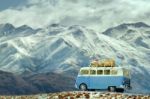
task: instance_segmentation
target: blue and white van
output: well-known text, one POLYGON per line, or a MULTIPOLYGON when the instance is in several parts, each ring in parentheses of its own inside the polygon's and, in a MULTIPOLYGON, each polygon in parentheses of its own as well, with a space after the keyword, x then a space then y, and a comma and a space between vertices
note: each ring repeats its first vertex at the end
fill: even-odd
POLYGON ((129 88, 130 88, 130 73, 129 69, 121 67, 85 67, 81 68, 78 75, 76 79, 75 87, 83 91, 87 90, 98 89, 108 89, 110 91, 116 91, 117 89, 120 90, 124 91, 124 89, 129 88))

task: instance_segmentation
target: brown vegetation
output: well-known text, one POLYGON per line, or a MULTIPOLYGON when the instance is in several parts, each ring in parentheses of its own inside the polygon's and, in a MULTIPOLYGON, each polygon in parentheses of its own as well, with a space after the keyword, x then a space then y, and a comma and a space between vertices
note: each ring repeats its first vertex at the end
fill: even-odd
POLYGON ((150 95, 140 95, 136 94, 138 95, 129 94, 125 93, 126 94, 120 93, 111 93, 107 92, 103 93, 99 92, 63 92, 59 93, 53 93, 45 94, 33 95, 13 96, 0 96, 0 99, 150 99, 150 95))

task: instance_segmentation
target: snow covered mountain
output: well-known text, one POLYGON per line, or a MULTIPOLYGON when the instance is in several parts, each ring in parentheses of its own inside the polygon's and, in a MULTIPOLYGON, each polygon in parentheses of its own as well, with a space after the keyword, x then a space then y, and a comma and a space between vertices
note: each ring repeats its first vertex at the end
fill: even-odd
POLYGON ((11 72, 17 74, 23 75, 29 74, 53 72, 66 75, 68 74, 74 78, 77 74, 78 70, 83 66, 88 66, 89 62, 93 59, 97 58, 99 59, 112 58, 116 59, 117 64, 123 66, 129 66, 132 70, 132 76, 133 92, 141 92, 141 90, 144 92, 150 92, 150 87, 149 83, 150 79, 150 66, 149 68, 150 60, 150 26, 147 25, 141 22, 137 22, 139 23, 124 24, 108 29, 102 33, 98 33, 93 30, 87 28, 83 26, 76 25, 68 27, 57 24, 52 24, 42 29, 33 29, 25 25, 20 27, 15 27, 10 24, 1 24, 0 27, 0 70, 11 72))
POLYGON ((126 64, 130 65, 130 66, 132 69, 132 76, 133 84, 134 88, 140 92, 140 89, 146 90, 147 88, 147 92, 150 92, 150 86, 148 82, 149 81, 150 81, 149 75, 150 76, 150 41, 150 26, 142 22, 136 22, 138 23, 122 24, 121 25, 114 27, 110 28, 103 32, 103 34, 104 34, 119 41, 123 41, 129 44, 131 46, 126 46, 126 53, 122 53, 125 55, 126 59, 126 64), (131 49, 131 51, 129 47, 133 48, 131 49), (138 84, 138 88, 137 86, 138 84))

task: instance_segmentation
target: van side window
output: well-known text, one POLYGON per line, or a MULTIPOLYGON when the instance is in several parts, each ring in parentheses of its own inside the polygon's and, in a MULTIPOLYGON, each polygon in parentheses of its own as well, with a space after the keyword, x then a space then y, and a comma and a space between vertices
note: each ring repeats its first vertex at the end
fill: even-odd
POLYGON ((97 74, 96 73, 96 70, 90 70, 90 74, 93 75, 97 74))
POLYGON ((89 74, 89 70, 81 70, 80 74, 83 75, 89 74))
POLYGON ((104 70, 104 74, 106 75, 110 75, 110 70, 104 70))
POLYGON ((97 74, 100 75, 104 74, 103 73, 103 70, 97 70, 97 74))
POLYGON ((113 75, 117 75, 117 70, 111 70, 111 74, 113 75))

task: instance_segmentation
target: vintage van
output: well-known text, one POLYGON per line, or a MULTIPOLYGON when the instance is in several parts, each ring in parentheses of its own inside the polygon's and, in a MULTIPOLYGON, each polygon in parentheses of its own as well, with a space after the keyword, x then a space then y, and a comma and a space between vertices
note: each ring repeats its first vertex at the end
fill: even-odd
POLYGON ((123 91, 124 91, 124 89, 132 87, 130 85, 130 70, 126 68, 120 67, 82 67, 80 70, 76 79, 75 87, 83 91, 87 90, 104 89, 108 89, 110 91, 116 91, 117 89, 123 91))

